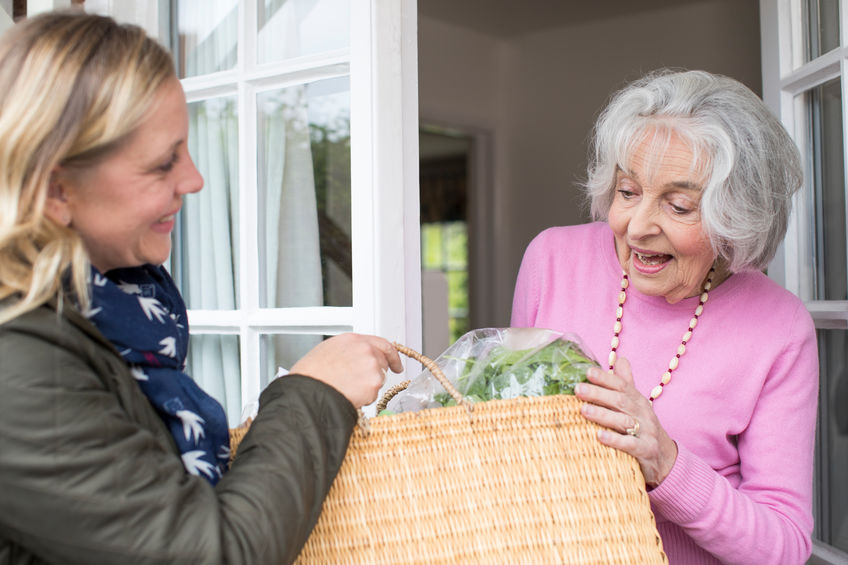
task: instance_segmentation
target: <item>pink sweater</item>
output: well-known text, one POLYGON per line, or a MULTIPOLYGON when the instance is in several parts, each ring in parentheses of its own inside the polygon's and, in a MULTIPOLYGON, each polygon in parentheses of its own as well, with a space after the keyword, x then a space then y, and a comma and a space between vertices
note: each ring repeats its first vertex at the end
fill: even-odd
MULTIPOLYGON (((811 495, 818 386, 818 361, 814 323, 800 300, 759 272, 737 273, 711 291, 702 315, 672 380, 653 405, 659 420, 678 446, 679 454, 670 475, 649 495, 666 552, 672 565, 720 563, 793 565, 805 563, 811 551, 811 495)), ((577 333, 590 353, 604 364, 609 353, 621 276, 612 232, 604 222, 584 225, 552 228, 541 233, 527 248, 517 280, 512 313, 513 327, 542 327, 577 333)), ((643 295, 632 286, 627 291, 619 353, 630 361, 637 388, 647 397, 660 378, 688 326, 698 300, 691 297, 671 306, 664 298, 643 295)))

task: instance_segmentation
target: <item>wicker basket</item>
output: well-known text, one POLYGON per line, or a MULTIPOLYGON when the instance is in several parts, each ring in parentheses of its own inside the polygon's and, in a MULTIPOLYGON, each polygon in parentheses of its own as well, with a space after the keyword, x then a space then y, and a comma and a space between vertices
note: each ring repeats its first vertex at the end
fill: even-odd
MULTIPOLYGON (((635 458, 597 442, 597 428, 579 415, 579 400, 570 395, 488 401, 470 408, 464 405, 375 418, 355 429, 344 461, 325 502, 320 518, 297 561, 297 565, 352 564, 472 563, 479 564, 667 564, 646 492, 643 477, 635 458)), ((433 372, 432 361, 396 344, 399 351, 419 359, 433 372)))

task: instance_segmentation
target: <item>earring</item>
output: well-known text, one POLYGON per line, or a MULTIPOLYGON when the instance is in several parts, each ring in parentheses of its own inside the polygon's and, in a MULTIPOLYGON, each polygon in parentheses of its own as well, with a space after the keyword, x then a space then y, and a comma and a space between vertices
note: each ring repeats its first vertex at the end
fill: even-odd
POLYGON ((71 218, 69 214, 65 213, 62 217, 62 221, 63 225, 68 226, 69 226, 71 222, 71 218))

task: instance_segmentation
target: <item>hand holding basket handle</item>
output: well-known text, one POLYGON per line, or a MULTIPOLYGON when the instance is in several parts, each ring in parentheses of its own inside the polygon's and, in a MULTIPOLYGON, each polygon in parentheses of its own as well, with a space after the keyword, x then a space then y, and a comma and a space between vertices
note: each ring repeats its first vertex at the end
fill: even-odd
MULTIPOLYGON (((401 344, 388 342, 380 337, 356 334, 341 334, 319 344, 293 366, 291 372, 306 375, 331 385, 338 390, 360 410, 360 424, 367 428, 367 422, 361 412, 361 407, 375 399, 385 380, 385 371, 389 368, 395 372, 402 372, 402 366, 398 352, 418 361, 430 371, 457 403, 470 409, 470 405, 451 383, 433 360, 401 344), (377 371, 374 363, 381 368, 377 371)), ((235 456, 239 444, 252 423, 252 418, 237 427, 230 429, 231 461, 235 456)), ((377 405, 377 413, 384 409, 389 400, 409 384, 407 380, 386 391, 377 405)))
POLYGON ((311 350, 291 368, 291 372, 311 377, 330 385, 341 393, 357 408, 371 403, 376 399, 380 389, 384 383, 387 370, 398 373, 404 370, 398 353, 389 341, 376 336, 351 333, 344 333, 325 340, 311 350))

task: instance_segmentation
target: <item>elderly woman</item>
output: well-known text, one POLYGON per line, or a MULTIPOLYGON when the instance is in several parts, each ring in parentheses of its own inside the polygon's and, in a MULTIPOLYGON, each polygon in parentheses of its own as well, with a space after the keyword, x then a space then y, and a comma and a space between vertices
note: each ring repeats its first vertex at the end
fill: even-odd
POLYGON ((735 80, 702 72, 656 73, 637 81, 616 94, 597 122, 587 185, 595 224, 550 228, 536 237, 526 250, 515 289, 511 324, 574 331, 608 370, 594 369, 577 391, 585 418, 602 425, 598 441, 633 455, 641 466, 666 552, 672 564, 803 564, 811 552, 811 496, 818 371, 815 329, 802 302, 763 274, 785 233, 793 195, 802 182, 797 149, 780 124, 754 94, 735 80))
POLYGON ((203 182, 187 151, 188 120, 185 99, 168 53, 136 27, 118 25, 110 19, 74 12, 38 16, 13 28, 0 40, 0 393, 0 561, 4 563, 224 563, 277 564, 293 562, 317 520, 323 500, 342 461, 359 407, 374 400, 388 368, 401 371, 400 359, 386 339, 349 333, 323 342, 292 367, 290 375, 272 382, 261 395, 258 413, 229 470, 226 420, 220 406, 182 373, 188 334, 183 303, 162 263, 169 256, 174 221, 185 195, 201 190, 203 182))

